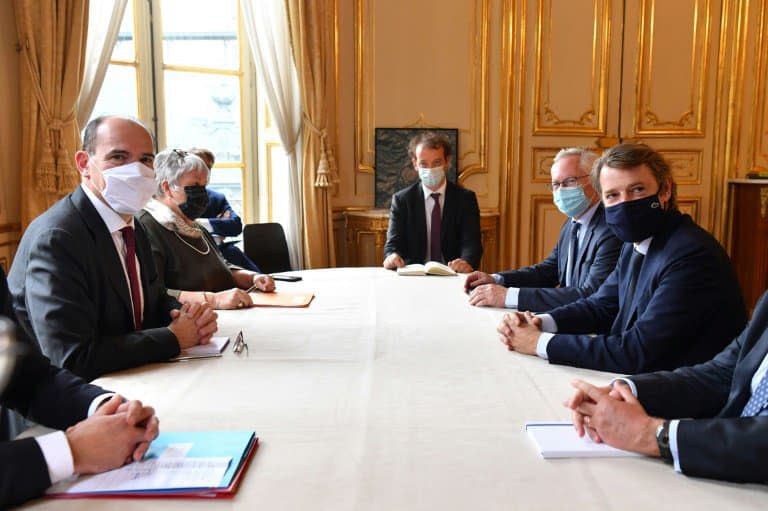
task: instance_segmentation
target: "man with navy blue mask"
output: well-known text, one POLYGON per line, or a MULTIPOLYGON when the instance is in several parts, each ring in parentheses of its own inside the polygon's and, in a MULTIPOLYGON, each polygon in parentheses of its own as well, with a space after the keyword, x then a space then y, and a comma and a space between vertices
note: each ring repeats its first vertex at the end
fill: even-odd
POLYGON ((555 204, 562 213, 569 217, 563 224, 557 244, 545 260, 537 264, 515 270, 510 270, 490 275, 479 271, 471 273, 465 281, 465 290, 470 293, 469 302, 473 305, 537 311, 546 311, 591 295, 615 268, 622 242, 616 238, 605 222, 605 213, 597 192, 591 184, 590 173, 597 154, 583 148, 567 148, 558 152, 551 167, 551 188, 555 204))
POLYGON ((643 144, 622 144, 609 149, 595 164, 594 177, 605 207, 606 221, 614 233, 624 244, 616 268, 593 295, 554 309, 547 314, 535 316, 529 312, 506 314, 498 328, 501 339, 511 351, 540 356, 550 362, 613 372, 633 373, 681 367, 709 360, 743 329, 746 322, 746 311, 732 264, 719 243, 688 216, 677 211, 676 190, 669 166, 660 153, 643 144))

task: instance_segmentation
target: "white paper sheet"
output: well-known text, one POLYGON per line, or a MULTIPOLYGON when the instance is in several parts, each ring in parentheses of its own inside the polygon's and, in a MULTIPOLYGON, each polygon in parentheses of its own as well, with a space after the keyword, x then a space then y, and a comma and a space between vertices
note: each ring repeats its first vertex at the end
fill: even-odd
POLYGON ((604 443, 596 443, 586 435, 580 439, 571 422, 528 422, 524 427, 537 447, 543 459, 558 458, 587 457, 616 457, 639 456, 639 454, 614 448, 604 443))
POLYGON ((120 468, 100 474, 81 477, 75 480, 64 481, 50 488, 47 493, 96 493, 120 491, 152 491, 170 489, 195 488, 211 488, 219 485, 231 461, 231 457, 203 458, 184 458, 162 457, 129 464, 120 468))

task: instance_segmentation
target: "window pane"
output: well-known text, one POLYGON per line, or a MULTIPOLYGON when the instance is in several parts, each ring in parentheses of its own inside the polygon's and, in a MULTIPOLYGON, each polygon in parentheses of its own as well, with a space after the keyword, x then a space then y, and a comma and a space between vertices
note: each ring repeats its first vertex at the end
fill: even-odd
POLYGON ((211 173, 209 187, 214 190, 223 193, 230 205, 242 219, 243 214, 242 172, 240 168, 226 168, 222 169, 214 168, 211 173))
POLYGON ((120 60, 133 62, 136 60, 135 49, 134 20, 133 13, 133 2, 129 1, 126 6, 123 19, 120 28, 115 46, 113 50, 112 60, 120 60))
POLYGON ((241 162, 240 83, 239 77, 183 72, 167 71, 164 73, 166 136, 168 147, 183 148, 195 146, 208 148, 214 152, 217 162, 241 162))
POLYGON ((163 64, 215 68, 219 69, 240 70, 239 47, 237 37, 238 16, 236 0, 218 0, 214 2, 207 0, 162 0, 161 5, 161 13, 163 33, 163 64))
POLYGON ((117 114, 138 117, 137 83, 135 66, 109 64, 106 75, 92 114, 91 118, 107 114, 117 114))

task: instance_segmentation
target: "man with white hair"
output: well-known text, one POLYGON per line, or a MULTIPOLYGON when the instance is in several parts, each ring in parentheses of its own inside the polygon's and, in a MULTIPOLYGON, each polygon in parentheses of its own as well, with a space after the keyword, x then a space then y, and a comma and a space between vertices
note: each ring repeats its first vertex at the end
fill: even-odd
POLYGON ((554 203, 562 213, 569 217, 562 226, 557 244, 545 260, 537 264, 515 270, 510 270, 490 275, 482 272, 473 272, 466 279, 465 290, 470 293, 469 302, 476 306, 504 307, 532 311, 546 311, 591 295, 615 268, 622 242, 611 232, 605 221, 605 211, 591 182, 590 173, 597 154, 582 148, 567 148, 558 152, 551 168, 551 188, 554 203))

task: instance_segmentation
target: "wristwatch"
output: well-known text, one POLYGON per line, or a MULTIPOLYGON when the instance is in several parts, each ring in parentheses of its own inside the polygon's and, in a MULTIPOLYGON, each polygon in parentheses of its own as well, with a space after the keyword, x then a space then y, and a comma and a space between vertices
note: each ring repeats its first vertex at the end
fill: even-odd
POLYGON ((669 429, 670 425, 669 421, 665 421, 657 427, 655 435, 661 458, 672 463, 673 459, 670 447, 669 434, 669 429))

